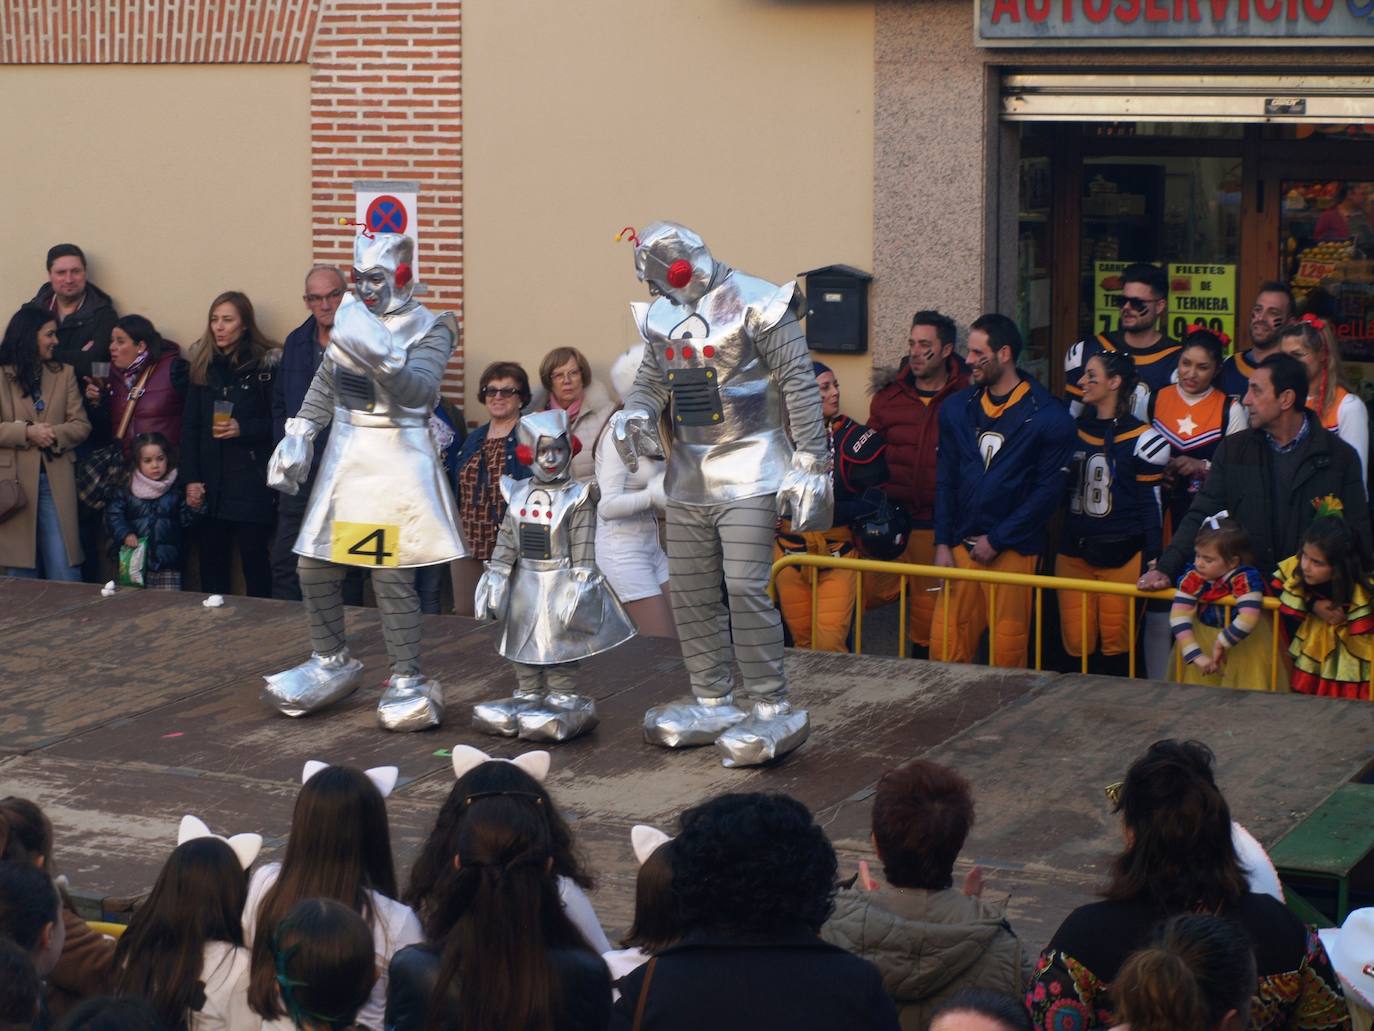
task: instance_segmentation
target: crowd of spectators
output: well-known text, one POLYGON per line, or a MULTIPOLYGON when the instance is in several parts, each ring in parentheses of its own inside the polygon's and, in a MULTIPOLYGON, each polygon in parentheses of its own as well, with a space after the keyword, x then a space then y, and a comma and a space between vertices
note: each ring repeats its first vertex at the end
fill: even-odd
POLYGON ((1351 1019, 1341 982, 1318 937, 1277 899, 1256 889, 1236 849, 1230 810, 1214 779, 1212 753, 1201 743, 1166 740, 1153 744, 1109 791, 1123 840, 1100 899, 1070 912, 1043 951, 1023 939, 975 865, 956 887, 954 868, 974 819, 973 789, 956 771, 924 759, 890 770, 875 785, 871 823, 876 866, 842 871, 835 849, 806 806, 783 794, 737 793, 714 797, 681 813, 672 834, 637 826, 632 837, 640 863, 631 928, 613 949, 586 891, 595 883, 571 828, 545 787, 548 752, 496 760, 464 745, 454 749, 455 780, 404 882, 395 868, 385 802, 399 771, 308 763, 297 798, 280 862, 258 863, 263 837, 251 832, 223 838, 191 815, 183 819, 178 843, 117 941, 97 934, 77 915, 54 863, 54 828, 39 806, 19 798, 0 799, 0 1027, 38 1029, 94 1026, 125 1031, 213 1031, 480 1028, 485 1031, 822 1028, 961 1031, 1129 1027, 1163 1031, 1349 1031, 1351 1019))
MULTIPOLYGON (((1317 312, 1299 312, 1286 286, 1262 283, 1251 311, 1246 349, 1199 323, 1175 341, 1165 333, 1168 281, 1159 267, 1135 263, 1122 272, 1119 328, 1067 348, 1061 397, 1019 368, 1023 338, 1012 319, 989 312, 962 329, 938 310, 915 313, 903 363, 876 375, 866 426, 840 413, 840 383, 829 366, 814 363, 834 457, 835 516, 832 528, 799 534, 780 523, 776 552, 876 558, 1005 575, 1034 573, 1156 590, 1178 587, 1180 603, 1061 589, 1037 616, 1030 587, 977 580, 868 575, 860 599, 852 570, 786 571, 779 578, 779 601, 792 643, 821 650, 848 650, 855 610, 906 600, 905 634, 918 656, 1024 667, 1034 638, 1052 638, 1051 661, 1124 675, 1136 656, 1148 675, 1259 689, 1271 686, 1258 654, 1277 631, 1286 641, 1276 685, 1348 697, 1370 698, 1371 524, 1366 496, 1370 429, 1367 407, 1345 384, 1334 328, 1317 312), (1237 583, 1285 599, 1289 625, 1258 630, 1229 619, 1237 583), (1209 573, 1207 531, 1229 520, 1245 535, 1229 561, 1209 573), (1345 534, 1311 526, 1319 516, 1343 523, 1345 534)), ((202 336, 184 352, 142 315, 118 316, 110 297, 87 280, 81 249, 62 243, 48 253, 49 282, 11 319, 0 347, 0 510, 0 566, 14 575, 102 581, 131 554, 144 587, 229 593, 238 574, 248 595, 300 599, 293 550, 308 490, 287 499, 265 486, 267 459, 319 367, 347 280, 333 265, 308 269, 302 298, 310 315, 280 346, 259 331, 250 298, 230 290, 212 300, 202 336)), ((519 361, 497 361, 481 372, 476 395, 487 416, 470 430, 462 412, 437 397, 430 431, 451 481, 470 557, 450 566, 452 610, 471 616, 473 592, 505 511, 499 480, 530 475, 516 455, 514 428, 524 410, 565 409, 575 438, 574 477, 599 484, 598 553, 602 569, 643 633, 674 636, 659 514, 665 506, 661 460, 627 471, 603 430, 643 351, 626 352, 610 376, 597 376, 576 347, 556 347, 541 359, 535 383, 519 361)), ((440 612, 447 598, 445 568, 429 567, 415 573, 424 612, 440 612)), ((346 601, 362 602, 362 582, 349 583, 346 601)))

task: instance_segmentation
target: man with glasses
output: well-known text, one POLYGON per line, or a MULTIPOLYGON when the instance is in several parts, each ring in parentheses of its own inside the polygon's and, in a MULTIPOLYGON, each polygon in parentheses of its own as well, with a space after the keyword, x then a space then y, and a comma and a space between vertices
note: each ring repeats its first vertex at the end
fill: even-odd
POLYGON ((1245 395, 1250 375, 1266 359, 1280 351, 1279 343, 1281 332, 1297 316, 1297 308, 1291 289, 1281 282, 1268 281, 1261 284, 1250 313, 1249 330, 1251 347, 1248 351, 1231 355, 1224 361, 1216 384, 1221 391, 1231 397, 1240 398, 1245 395))
MULTIPOLYGON (((334 265, 314 265, 307 274, 303 299, 310 316, 286 338, 278 374, 274 380, 272 403, 275 441, 283 438, 285 421, 297 415, 327 347, 336 311, 347 289, 347 283, 342 272, 334 265)), ((293 550, 315 475, 313 467, 302 492, 293 496, 282 494, 278 500, 278 520, 271 553, 273 598, 301 601, 296 558, 293 550)), ((345 583, 345 604, 362 605, 363 587, 361 571, 351 569, 345 583)), ((321 439, 315 453, 317 458, 323 451, 321 439)))
POLYGON ((1082 390, 1078 383, 1089 359, 1101 352, 1126 351, 1131 354, 1139 377, 1132 406, 1132 413, 1143 422, 1150 422, 1150 403, 1154 393, 1174 380, 1181 346, 1165 334, 1165 314, 1167 306, 1167 276, 1163 269, 1149 263, 1139 262, 1127 266, 1122 272, 1119 330, 1075 343, 1065 357, 1066 396, 1075 419, 1082 410, 1082 390))

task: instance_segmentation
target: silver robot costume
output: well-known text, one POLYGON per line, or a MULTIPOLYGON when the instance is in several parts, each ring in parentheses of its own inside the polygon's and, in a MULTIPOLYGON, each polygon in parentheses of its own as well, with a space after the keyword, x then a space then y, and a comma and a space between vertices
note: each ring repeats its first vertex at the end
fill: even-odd
POLYGON ((532 467, 532 479, 501 478, 501 488, 508 506, 492 556, 475 592, 477 617, 503 620, 503 632, 497 651, 514 664, 518 686, 515 696, 474 706, 473 725, 484 732, 535 740, 564 741, 591 730, 598 721, 594 700, 574 693, 578 660, 609 650, 636 635, 636 629, 594 562, 597 487, 569 478, 573 453, 566 411, 554 409, 522 417, 517 426, 519 458, 532 467))
POLYGON ((315 437, 328 426, 330 432, 295 546, 303 598, 311 619, 312 656, 304 663, 267 678, 263 698, 288 716, 302 716, 348 696, 360 683, 362 664, 347 652, 341 590, 346 565, 370 568, 392 673, 377 710, 380 724, 391 731, 420 730, 440 724, 443 713, 442 688, 419 668, 420 612, 413 568, 467 556, 452 495, 427 424, 443 373, 458 339, 457 321, 451 313, 434 314, 411 298, 412 241, 402 234, 359 235, 354 248, 354 290, 339 307, 328 348, 297 416, 286 421, 286 433, 269 462, 268 481, 273 488, 294 496, 310 472, 315 437))
POLYGON ((699 235, 679 224, 657 221, 632 239, 637 274, 657 300, 630 306, 647 348, 633 388, 609 426, 622 457, 633 470, 640 454, 662 453, 656 430, 662 410, 669 408, 675 441, 666 464, 667 544, 674 615, 695 700, 653 707, 645 715, 645 739, 671 748, 716 743, 726 766, 755 765, 781 757, 800 745, 810 732, 807 712, 792 707, 785 682, 781 620, 766 591, 778 514, 789 513, 796 530, 829 529, 832 511, 831 457, 809 353, 797 316, 802 296, 793 282, 781 287, 736 271, 714 259, 699 235), (734 704, 731 637, 743 684, 753 703, 749 714, 734 704), (723 577, 729 600, 728 610, 720 598, 723 577), (795 450, 784 429, 784 415, 791 430, 795 450))

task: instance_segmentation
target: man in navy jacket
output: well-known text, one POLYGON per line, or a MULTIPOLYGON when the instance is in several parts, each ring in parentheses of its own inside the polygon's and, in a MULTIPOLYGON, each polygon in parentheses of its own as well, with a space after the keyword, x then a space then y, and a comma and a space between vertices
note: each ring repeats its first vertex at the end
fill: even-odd
MULTIPOLYGON (((1062 498, 1077 431, 1064 404, 1015 366, 1023 344, 1015 322, 1000 314, 984 314, 971 325, 968 346, 972 386, 946 399, 940 410, 935 517, 936 566, 1034 574, 1045 540, 1046 525, 1062 498)), ((931 631, 931 658, 970 662, 989 620, 988 584, 952 581, 944 589, 931 631)), ((995 623, 991 648, 992 665, 1015 667, 1026 666, 1031 597, 1031 588, 998 586, 995 591, 995 623)))

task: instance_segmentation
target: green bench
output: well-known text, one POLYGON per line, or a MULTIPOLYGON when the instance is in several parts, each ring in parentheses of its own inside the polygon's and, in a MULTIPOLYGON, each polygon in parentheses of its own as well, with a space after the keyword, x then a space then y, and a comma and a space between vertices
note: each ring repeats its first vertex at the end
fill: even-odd
MULTIPOLYGON (((1350 875, 1357 865, 1374 851, 1374 784, 1344 784, 1268 851, 1281 879, 1287 882, 1290 876, 1335 881, 1337 896, 1336 925, 1343 922, 1350 909, 1350 875)), ((1285 882, 1286 892, 1296 894, 1285 882)))

